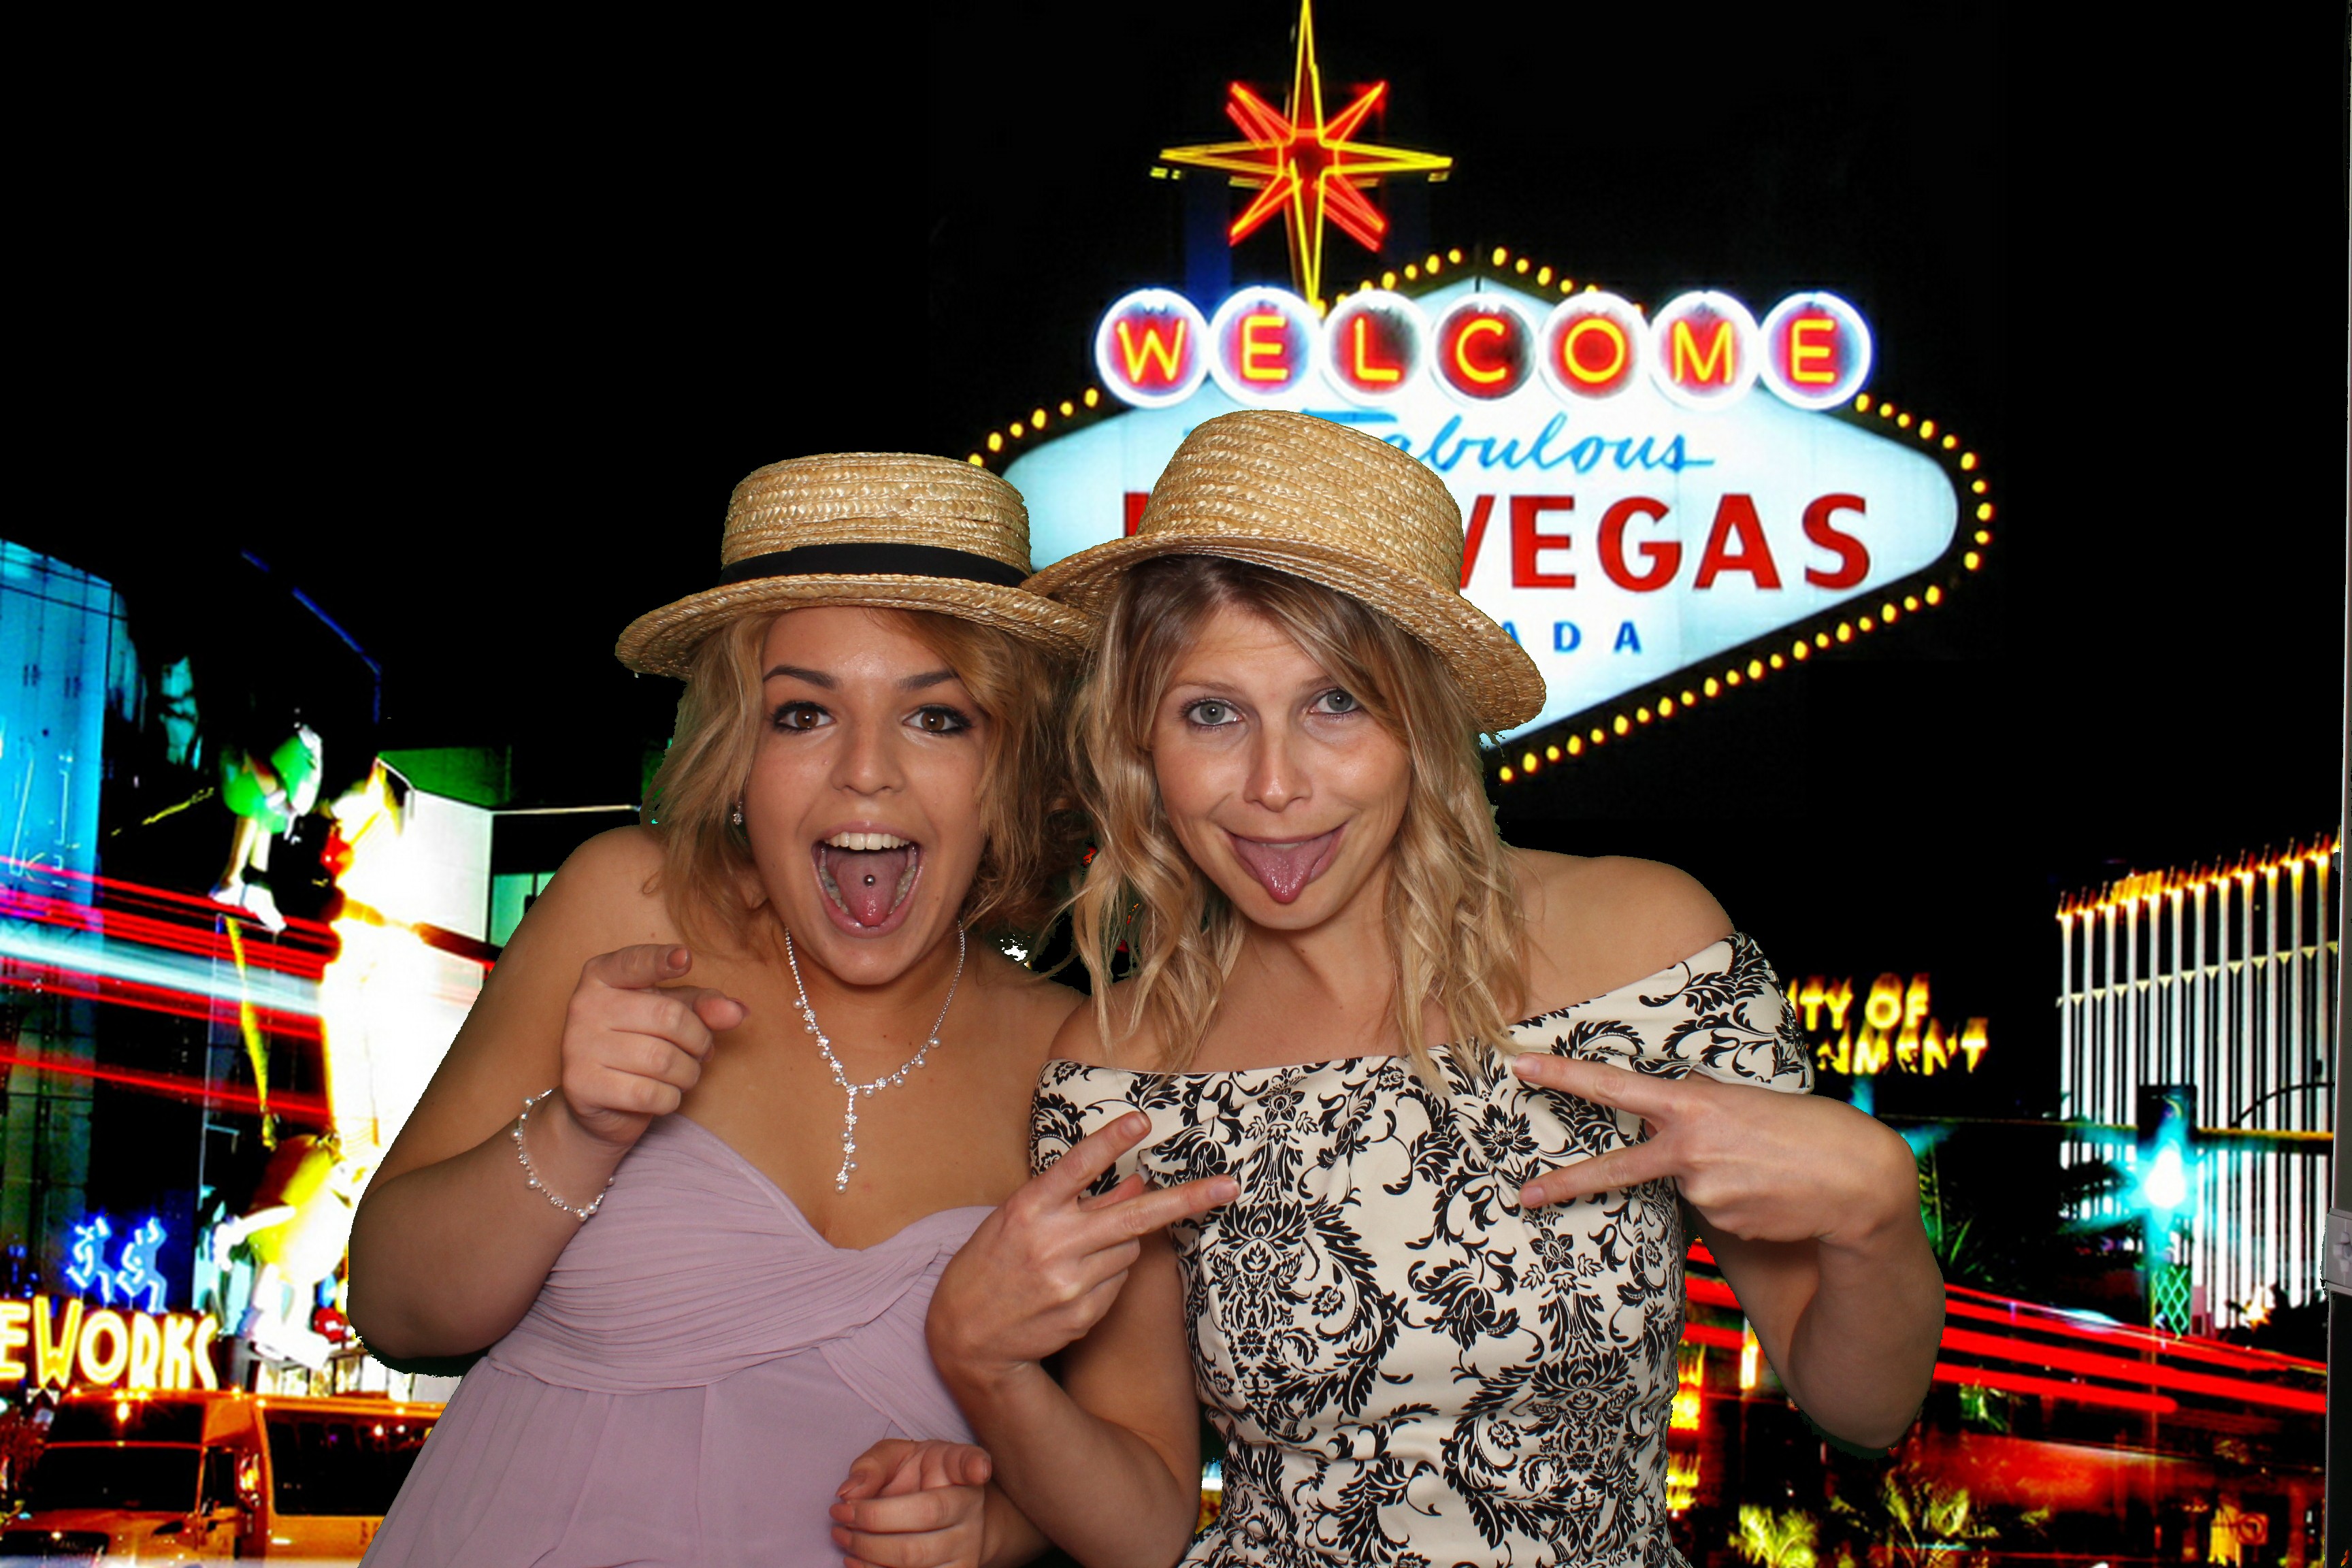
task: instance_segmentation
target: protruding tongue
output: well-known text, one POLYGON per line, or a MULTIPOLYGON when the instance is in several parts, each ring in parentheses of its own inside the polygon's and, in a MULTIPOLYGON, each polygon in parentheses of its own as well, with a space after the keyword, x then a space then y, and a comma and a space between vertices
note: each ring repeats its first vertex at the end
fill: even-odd
POLYGON ((1295 902, 1319 865, 1336 837, 1336 830, 1312 838, 1282 845, 1263 843, 1234 837, 1232 841, 1238 856, 1277 904, 1295 902))
POLYGON ((875 927, 887 920, 903 892, 902 883, 912 868, 914 852, 911 847, 864 851, 825 847, 826 864, 839 901, 857 924, 875 927))

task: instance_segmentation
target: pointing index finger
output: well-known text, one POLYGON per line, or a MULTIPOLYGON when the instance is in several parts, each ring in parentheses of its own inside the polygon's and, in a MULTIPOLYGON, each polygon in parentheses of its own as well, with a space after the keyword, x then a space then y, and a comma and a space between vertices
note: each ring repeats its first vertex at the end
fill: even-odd
POLYGON ((583 966, 583 976, 607 987, 636 990, 648 989, 685 974, 693 966, 691 951, 677 943, 642 943, 593 956, 583 966))
POLYGON ((1098 1210, 1097 1225, 1111 1230, 1110 1243, 1121 1243, 1160 1229, 1172 1223, 1194 1217, 1239 1196, 1239 1184, 1230 1175, 1216 1175, 1162 1189, 1148 1189, 1125 1201, 1098 1210))
POLYGON ((1629 1111, 1650 1121, 1672 1117, 1684 1086, 1675 1080, 1585 1058, 1567 1058, 1529 1051, 1514 1058, 1511 1069, 1525 1081, 1580 1098, 1600 1105, 1629 1111))
POLYGON ((1139 1111, 1129 1111, 1080 1141, 1055 1165, 1040 1176, 1040 1190, 1055 1197, 1075 1201, 1125 1153, 1136 1146, 1150 1132, 1150 1120, 1139 1111))

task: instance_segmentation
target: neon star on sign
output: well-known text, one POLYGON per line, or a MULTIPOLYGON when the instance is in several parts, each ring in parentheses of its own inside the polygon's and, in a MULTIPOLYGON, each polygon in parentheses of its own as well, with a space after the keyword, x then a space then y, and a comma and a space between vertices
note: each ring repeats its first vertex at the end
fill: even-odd
POLYGON ((1243 83, 1231 84, 1227 111, 1245 141, 1165 149, 1162 162, 1229 174, 1237 184, 1258 193, 1229 228, 1229 241, 1237 246, 1279 213, 1286 213, 1291 252, 1301 294, 1319 310, 1323 235, 1327 218, 1370 251, 1380 250, 1388 223, 1362 193, 1385 174, 1419 174, 1435 177, 1452 167, 1452 158, 1355 141, 1354 136, 1388 91, 1385 81, 1370 86, 1336 115, 1325 115, 1309 0, 1302 0, 1293 79, 1286 107, 1278 112, 1243 83))

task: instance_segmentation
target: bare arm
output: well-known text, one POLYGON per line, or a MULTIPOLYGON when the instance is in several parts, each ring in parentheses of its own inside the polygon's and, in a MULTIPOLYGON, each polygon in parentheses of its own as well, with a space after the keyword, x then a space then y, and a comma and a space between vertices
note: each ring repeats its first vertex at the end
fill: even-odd
POLYGON ((1944 1309, 1941 1279, 1918 1216, 1914 1166, 1899 1136, 1841 1102, 1692 1077, 1674 1081, 1591 1061, 1530 1054, 1516 1059, 1513 1069, 1531 1082, 1641 1116, 1651 1130, 1651 1139, 1562 1167, 1527 1184, 1522 1204, 1555 1203, 1660 1178, 1675 1180, 1782 1382, 1807 1414, 1823 1428, 1858 1445, 1884 1448, 1899 1438, 1916 1415, 1931 1378, 1944 1309))
POLYGON ((1152 1192, 1133 1176, 1103 1197, 1081 1198, 1086 1186, 1149 1131, 1145 1118, 1132 1114, 1079 1143, 1059 1164, 1033 1180, 982 1225, 942 1279, 929 1317, 929 1336, 939 1369, 993 1460, 996 1484, 1048 1537, 1089 1568, 1164 1568, 1181 1552, 1198 1517, 1197 1422, 1175 1258, 1161 1232, 1167 1223, 1230 1198, 1230 1177, 1152 1192), (1045 1371, 1045 1360, 1059 1353, 1061 1381, 1045 1371))
POLYGON ((1916 1418, 1930 1382, 1943 1321, 1944 1284, 1916 1212, 1913 1164, 1896 1139, 1899 1170, 1890 1155, 1876 1203, 1857 1205, 1853 1222, 1811 1241, 1792 1243, 1741 1238, 1701 1218, 1698 1226, 1753 1326, 1766 1356, 1798 1405, 1824 1429, 1862 1446, 1882 1449, 1898 1441, 1916 1418))
MULTIPOLYGON (((1860 1446, 1887 1447, 1909 1426, 1928 1387, 1942 1322, 1943 1286, 1917 1213, 1915 1167, 1902 1139, 1869 1117, 1836 1101, 1717 1081, 1696 1073, 1680 1080, 1646 1077, 1596 1063, 1529 1054, 1513 1064, 1528 1081, 1643 1116, 1650 1141, 1562 1168, 1527 1184, 1523 1204, 1554 1203, 1665 1175, 1675 1180, 1784 1385, 1820 1426, 1860 1446)), ((1581 861, 1521 853, 1528 879, 1533 978, 1544 999, 1598 994, 1690 955, 1730 931, 1729 917, 1700 884, 1670 867, 1623 858, 1581 861)))
POLYGON ((368 1187, 353 1222, 350 1311, 363 1338, 386 1354, 408 1359, 478 1352, 499 1339, 524 1315, 580 1222, 529 1186, 509 1132, 524 1100, 562 1083, 530 1116, 526 1142, 543 1185, 574 1206, 592 1202, 652 1116, 675 1110, 709 1047, 711 1028, 732 1026, 742 1010, 714 993, 654 988, 683 974, 656 901, 643 892, 658 848, 642 829, 604 835, 577 851, 518 929, 425 1093, 368 1187))

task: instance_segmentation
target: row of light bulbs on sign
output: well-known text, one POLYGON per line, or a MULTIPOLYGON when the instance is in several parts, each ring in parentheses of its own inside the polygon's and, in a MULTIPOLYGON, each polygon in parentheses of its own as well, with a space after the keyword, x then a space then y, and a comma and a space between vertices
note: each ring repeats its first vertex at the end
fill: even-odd
MULTIPOLYGON (((1629 738, 1634 731, 1769 675, 1832 647, 1943 602, 1943 589, 1929 584, 1922 592, 1883 603, 1876 616, 1865 615, 1795 640, 1788 650, 1753 658, 1744 667, 1735 665, 1690 687, 1604 719, 1591 728, 1523 752, 1516 765, 1506 762, 1497 775, 1507 784, 1606 744, 1612 737, 1629 738)), ((1993 508, 1977 452, 1963 449, 1957 435, 1864 392, 1854 399, 1855 413, 1875 415, 1931 447, 1954 456, 1976 500, 1971 546, 1960 557, 1964 570, 1972 574, 1982 567, 1984 548, 1992 543, 1993 508)), ((1498 245, 1489 255, 1491 267, 1530 278, 1538 287, 1556 287, 1563 295, 1574 292, 1573 279, 1498 245)), ((1408 283, 1438 276, 1446 265, 1462 266, 1465 253, 1456 248, 1382 274, 1378 282, 1362 280, 1358 290, 1394 289, 1400 279, 1408 283)), ((983 467, 991 455, 1001 454, 1009 443, 1045 432, 1053 414, 1042 404, 1034 409, 1028 420, 1013 422, 1005 430, 990 432, 984 442, 987 456, 975 450, 967 461, 983 467)), ((1101 404, 1101 389, 1088 386, 1078 399, 1065 399, 1056 405, 1063 420, 1075 417, 1080 407, 1092 411, 1101 404)), ((1316 300, 1318 313, 1328 310, 1325 301, 1316 300)))

